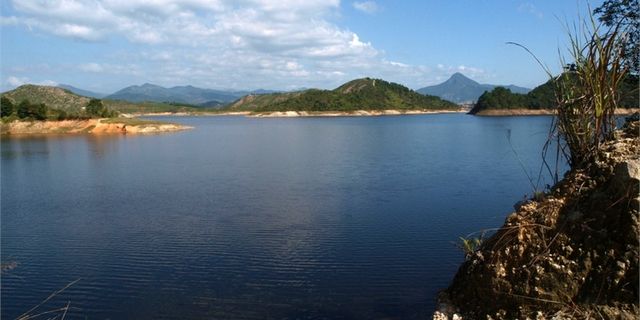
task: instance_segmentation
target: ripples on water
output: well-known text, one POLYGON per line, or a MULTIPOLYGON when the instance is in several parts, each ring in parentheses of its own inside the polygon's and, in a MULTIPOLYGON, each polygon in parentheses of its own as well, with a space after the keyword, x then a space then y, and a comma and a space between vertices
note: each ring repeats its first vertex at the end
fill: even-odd
POLYGON ((74 136, 2 140, 1 249, 2 261, 17 261, 19 266, 2 276, 2 318, 14 318, 77 278, 82 280, 44 305, 41 310, 60 308, 70 301, 72 309, 67 318, 114 319, 202 318, 239 319, 287 318, 292 319, 424 319, 430 317, 437 292, 447 286, 463 257, 453 243, 460 235, 500 225, 514 203, 532 190, 505 137, 510 129, 513 146, 532 174, 538 175, 540 152, 551 119, 545 117, 483 118, 460 115, 428 115, 422 116, 343 118, 258 119, 236 117, 169 119, 197 127, 193 131, 151 136, 74 136))

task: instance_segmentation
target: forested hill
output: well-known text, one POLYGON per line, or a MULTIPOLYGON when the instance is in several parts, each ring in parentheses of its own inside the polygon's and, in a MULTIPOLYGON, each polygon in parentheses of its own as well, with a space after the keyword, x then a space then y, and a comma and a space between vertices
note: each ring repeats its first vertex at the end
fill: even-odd
MULTIPOLYGON (((35 106, 44 105, 48 118, 74 118, 86 116, 86 108, 92 100, 91 98, 79 95, 74 93, 69 90, 58 87, 26 84, 14 89, 0 94, 6 104, 10 104, 16 107, 23 102, 35 106)), ((173 103, 157 103, 153 102, 135 103, 124 101, 103 99, 99 100, 106 110, 115 112, 128 113, 172 112, 197 112, 205 109, 189 105, 173 103)), ((9 106, 2 106, 8 112, 3 112, 3 116, 11 114, 9 111, 9 106)))
MULTIPOLYGON (((557 79, 553 79, 535 88, 526 94, 513 93, 508 88, 498 87, 490 91, 484 92, 479 98, 476 104, 470 113, 475 114, 484 110, 517 109, 553 109, 556 105, 555 88, 557 79)), ((619 107, 624 108, 636 108, 639 106, 638 93, 638 75, 629 75, 624 80, 620 87, 620 102, 619 107)), ((567 73, 560 77, 568 77, 567 73)))
POLYGON ((327 111, 383 110, 458 110, 458 105, 434 96, 422 95, 402 85, 378 79, 363 78, 348 82, 333 90, 323 90, 313 89, 297 92, 260 95, 249 95, 238 100, 227 107, 228 111, 249 111, 260 112, 283 111, 314 111, 318 112, 327 111))

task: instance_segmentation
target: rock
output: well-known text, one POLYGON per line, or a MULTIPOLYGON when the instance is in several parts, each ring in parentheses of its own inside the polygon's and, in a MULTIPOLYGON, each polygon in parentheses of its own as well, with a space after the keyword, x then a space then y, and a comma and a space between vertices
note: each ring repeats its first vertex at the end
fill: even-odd
POLYGON ((448 320, 448 317, 444 314, 438 311, 434 312, 432 319, 435 320, 448 320))
MULTIPOLYGON (((599 160, 582 169, 571 171, 543 197, 520 202, 515 206, 516 211, 508 216, 502 228, 485 240, 475 255, 462 265, 449 288, 443 294, 456 312, 468 319, 590 319, 636 319, 640 312, 638 292, 640 292, 638 235, 640 231, 639 197, 640 173, 640 140, 637 123, 631 126, 636 129, 616 132, 617 140, 603 143, 599 160)), ((453 312, 443 312, 451 319, 453 312)))

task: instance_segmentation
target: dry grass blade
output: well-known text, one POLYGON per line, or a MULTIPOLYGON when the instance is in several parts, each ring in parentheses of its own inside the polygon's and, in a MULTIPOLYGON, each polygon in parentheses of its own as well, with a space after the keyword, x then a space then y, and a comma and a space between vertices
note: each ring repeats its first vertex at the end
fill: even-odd
POLYGON ((65 314, 68 307, 58 309, 45 312, 35 315, 29 315, 33 312, 53 298, 61 293, 81 280, 81 277, 68 284, 64 287, 56 291, 51 294, 44 300, 37 305, 30 309, 24 313, 17 317, 17 320, 23 320, 32 319, 36 317, 41 315, 59 311, 65 310, 65 314))

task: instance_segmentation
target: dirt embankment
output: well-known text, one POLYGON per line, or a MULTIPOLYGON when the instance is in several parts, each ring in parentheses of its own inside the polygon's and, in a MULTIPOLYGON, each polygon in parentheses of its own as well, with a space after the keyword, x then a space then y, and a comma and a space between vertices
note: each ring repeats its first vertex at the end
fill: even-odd
POLYGON ((542 195, 537 199, 518 204, 515 212, 508 216, 504 225, 494 235, 483 241, 477 249, 470 251, 449 288, 442 292, 439 298, 439 309, 434 315, 434 319, 460 318, 467 319, 639 319, 639 247, 638 236, 640 232, 639 202, 640 164, 640 124, 628 121, 626 130, 616 132, 616 139, 603 145, 599 154, 599 160, 586 169, 570 171, 549 193, 542 195))
POLYGON ((109 119, 89 119, 87 120, 40 121, 15 121, 8 123, 3 123, 1 129, 2 135, 65 134, 83 133, 98 134, 130 134, 151 133, 170 132, 188 129, 191 127, 168 123, 142 122, 138 122, 126 121, 120 122, 109 119))

